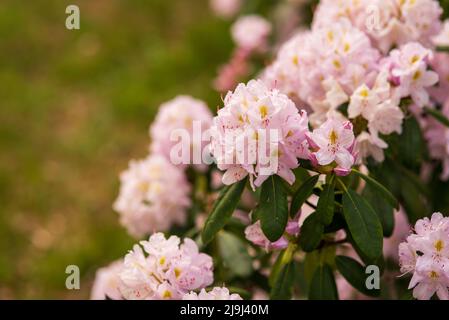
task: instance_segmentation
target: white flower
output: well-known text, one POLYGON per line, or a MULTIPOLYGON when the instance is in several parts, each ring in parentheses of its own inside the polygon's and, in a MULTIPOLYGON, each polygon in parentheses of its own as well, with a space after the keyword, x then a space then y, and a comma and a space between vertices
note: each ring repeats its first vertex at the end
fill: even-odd
POLYGON ((152 155, 143 160, 137 161, 131 161, 128 169, 120 175, 120 179, 121 183, 119 196, 114 204, 114 208, 120 215, 120 221, 127 229, 130 234, 136 237, 140 237, 155 231, 163 231, 167 230, 174 224, 180 225, 184 223, 186 218, 186 210, 190 203, 189 195, 190 187, 182 170, 170 164, 166 158, 156 155, 152 155))
POLYGON ((242 300, 242 298, 237 294, 230 294, 229 290, 227 288, 223 287, 214 287, 211 291, 208 292, 207 293, 205 289, 202 289, 199 294, 196 293, 192 291, 193 292, 188 293, 183 296, 183 300, 242 300))
POLYGON ((384 151, 388 146, 385 142, 378 137, 368 133, 369 132, 363 132, 357 136, 356 141, 356 152, 358 156, 359 162, 368 158, 372 157, 378 162, 383 162, 385 157, 384 156, 384 151))
POLYGON ((269 35, 271 31, 271 24, 266 20, 262 17, 257 15, 248 15, 240 18, 235 22, 231 29, 232 37, 239 48, 245 49, 249 51, 258 50, 264 50, 266 46, 266 42, 269 35))
POLYGON ((368 127, 371 133, 376 135, 379 133, 386 135, 392 134, 393 132, 397 132, 399 135, 402 131, 402 124, 404 117, 404 115, 400 108, 391 100, 388 100, 378 105, 373 111, 369 119, 368 127))
POLYGON ((180 244, 180 239, 174 235, 167 239, 162 233, 156 233, 150 237, 148 241, 142 241, 141 244, 145 250, 145 254, 140 245, 135 245, 132 250, 125 257, 123 267, 119 274, 121 282, 119 287, 120 291, 125 299, 148 299, 152 300, 159 299, 181 299, 183 295, 192 290, 200 289, 210 285, 213 281, 213 263, 211 257, 198 251, 198 248, 195 242, 188 238, 184 239, 184 243, 180 244))

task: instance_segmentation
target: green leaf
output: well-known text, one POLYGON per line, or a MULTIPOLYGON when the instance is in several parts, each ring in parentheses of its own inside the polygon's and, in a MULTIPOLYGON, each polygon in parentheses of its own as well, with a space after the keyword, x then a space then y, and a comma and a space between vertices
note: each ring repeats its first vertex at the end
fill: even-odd
POLYGON ((314 300, 338 300, 338 293, 333 272, 330 266, 326 264, 324 264, 316 269, 311 284, 309 292, 309 299, 314 300))
POLYGON ((306 254, 304 261, 304 277, 308 284, 310 284, 313 278, 313 276, 317 268, 321 266, 323 263, 327 263, 329 266, 333 266, 335 261, 336 251, 337 246, 325 246, 319 250, 315 250, 306 254))
POLYGON ((287 300, 291 299, 292 295, 292 291, 294 283, 295 277, 295 262, 291 260, 291 262, 283 266, 276 279, 270 293, 270 299, 277 300, 287 300))
POLYGON ((302 184, 294 195, 292 199, 290 210, 290 216, 293 217, 298 213, 302 206, 312 193, 315 186, 319 178, 319 175, 315 175, 310 177, 302 184))
POLYGON ((273 175, 262 184, 262 187, 259 205, 256 213, 260 219, 262 231, 269 240, 273 242, 277 241, 283 234, 288 221, 288 208, 287 193, 283 185, 281 178, 276 175, 273 175))
POLYGON ((395 223, 394 216, 394 209, 377 190, 368 185, 367 184, 362 193, 363 196, 373 208, 377 214, 379 218, 382 225, 383 233, 384 237, 390 237, 393 232, 395 223))
POLYGON ((349 257, 343 256, 336 256, 335 261, 337 268, 343 277, 355 288, 362 293, 369 296, 380 296, 380 290, 371 290, 367 289, 366 284, 366 280, 367 276, 365 272, 365 267, 355 260, 349 257))
POLYGON ((236 276, 245 277, 249 276, 252 272, 252 262, 251 258, 248 253, 247 248, 245 244, 241 239, 234 235, 230 233, 225 231, 220 231, 217 236, 218 247, 225 266, 227 268, 236 276))
POLYGON ((336 176, 332 175, 328 184, 325 185, 321 194, 320 195, 317 205, 316 213, 320 222, 325 226, 329 225, 332 221, 334 213, 334 201, 335 195, 334 197, 335 185, 335 177, 336 176))
POLYGON ((233 213, 240 199, 242 193, 244 189, 246 183, 246 179, 244 179, 232 185, 224 187, 215 203, 213 208, 205 223, 202 233, 202 239, 204 244, 209 243, 215 237, 216 233, 220 230, 227 224, 233 213))
POLYGON ((420 126, 414 116, 404 120, 402 133, 399 138, 398 153, 399 157, 407 167, 418 169, 423 162, 425 146, 420 126))
POLYGON ((439 122, 447 127, 449 127, 449 119, 437 109, 425 107, 424 109, 428 115, 432 116, 435 120, 439 121, 439 122))
POLYGON ((352 237, 362 252, 369 258, 376 259, 382 255, 383 238, 382 227, 378 217, 374 210, 365 199, 349 188, 343 195, 343 213, 352 237))
POLYGON ((318 216, 315 212, 306 218, 302 225, 300 234, 299 239, 299 243, 302 249, 306 252, 310 252, 316 249, 320 243, 324 230, 323 224, 318 220, 318 216))
POLYGON ((399 209, 399 204, 397 200, 393 194, 384 187, 384 186, 374 179, 352 168, 352 172, 364 180, 365 180, 368 185, 369 185, 378 192, 383 195, 384 198, 390 203, 393 208, 399 209))

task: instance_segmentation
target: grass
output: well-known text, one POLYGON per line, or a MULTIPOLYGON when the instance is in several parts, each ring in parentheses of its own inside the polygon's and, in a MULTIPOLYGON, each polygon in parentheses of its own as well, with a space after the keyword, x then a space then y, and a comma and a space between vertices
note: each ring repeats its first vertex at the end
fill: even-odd
POLYGON ((220 96, 210 86, 218 65, 228 58, 232 46, 228 33, 229 23, 217 19, 209 12, 207 0, 95 0, 50 0, 30 1, 2 0, 0 6, 0 209, 0 298, 87 298, 96 269, 124 255, 134 242, 119 225, 117 215, 110 209, 118 190, 118 173, 125 168, 130 159, 145 156, 149 140, 147 130, 159 104, 179 94, 189 94, 207 101, 213 109, 219 102, 220 96), (70 264, 79 265, 81 272, 81 290, 68 291, 65 287, 65 267, 70 264), (70 4, 77 4, 81 12, 81 30, 65 29, 65 7, 70 4))

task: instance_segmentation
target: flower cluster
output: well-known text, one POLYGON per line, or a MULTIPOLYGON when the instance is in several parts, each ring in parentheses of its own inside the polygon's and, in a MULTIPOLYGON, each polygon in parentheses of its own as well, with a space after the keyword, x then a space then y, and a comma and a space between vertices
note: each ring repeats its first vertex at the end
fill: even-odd
POLYGON ((416 232, 408 236, 406 241, 400 244, 399 249, 399 262, 403 273, 414 272, 408 288, 413 289, 413 296, 418 299, 423 300, 428 300, 436 293, 440 299, 449 300, 449 218, 443 217, 441 213, 434 213, 431 218, 425 218, 417 221, 414 230, 416 232))
POLYGON ((114 208, 120 215, 120 221, 127 229, 130 234, 136 237, 140 237, 155 231, 163 231, 167 230, 174 224, 183 224, 186 218, 186 211, 190 203, 189 193, 191 188, 185 177, 184 173, 180 168, 176 167, 163 157, 158 155, 150 155, 146 159, 138 161, 131 161, 128 169, 121 174, 120 179, 121 183, 119 196, 114 204, 114 208))
POLYGON ((321 0, 314 17, 314 28, 332 25, 341 20, 348 20, 356 27, 366 33, 379 49, 386 52, 393 47, 401 45, 413 41, 417 41, 427 46, 432 45, 432 38, 438 34, 441 28, 440 18, 442 11, 438 1, 434 0, 321 0))
POLYGON ((204 102, 191 97, 181 95, 161 105, 158 113, 154 122, 150 128, 151 144, 150 149, 153 154, 161 154, 173 164, 179 164, 185 167, 188 164, 193 163, 192 154, 202 154, 203 150, 208 142, 202 140, 201 133, 208 129, 212 122, 212 113, 204 102), (181 139, 180 143, 176 140, 181 139), (182 154, 175 154, 181 152, 182 154))
POLYGON ((206 254, 200 253, 195 242, 189 238, 185 238, 182 244, 179 238, 175 236, 170 236, 167 240, 162 233, 156 233, 151 236, 148 241, 140 241, 141 246, 135 244, 132 250, 125 256, 122 269, 119 273, 119 278, 121 282, 119 289, 125 299, 153 300, 156 299, 181 299, 183 295, 193 290, 205 288, 213 282, 213 265, 212 258, 206 254))
POLYGON ((264 51, 267 47, 267 39, 271 31, 271 26, 269 22, 260 16, 256 15, 247 15, 239 18, 234 24, 231 29, 232 38, 238 47, 242 49, 250 52, 255 51, 264 51))
POLYGON ((225 18, 229 18, 235 15, 239 10, 242 4, 242 0, 210 0, 210 6, 214 13, 219 16, 225 18))
POLYGON ((426 88, 433 86, 438 82, 438 73, 428 70, 428 64, 433 56, 432 51, 415 42, 411 42, 398 49, 391 51, 389 57, 384 60, 383 67, 389 70, 391 76, 390 81, 395 84, 398 96, 402 98, 411 96, 415 104, 419 107, 423 107, 429 105, 429 95, 426 88))
POLYGON ((250 174, 251 182, 255 176, 254 185, 259 187, 270 175, 277 174, 290 183, 294 183, 295 177, 291 169, 298 167, 298 158, 307 158, 307 148, 306 133, 308 129, 308 119, 305 111, 299 112, 293 102, 285 95, 276 90, 269 90, 261 80, 252 80, 246 85, 241 83, 234 92, 229 92, 224 99, 224 107, 218 111, 218 115, 214 119, 212 129, 211 152, 217 162, 218 168, 226 171, 223 177, 223 183, 228 185, 240 180, 250 174))
POLYGON ((193 291, 184 295, 182 299, 185 300, 242 300, 242 298, 237 294, 231 294, 227 288, 223 287, 215 287, 207 293, 205 289, 201 289, 200 293, 193 292, 193 291))
POLYGON ((341 22, 329 27, 318 28, 308 33, 301 34, 290 41, 280 50, 280 54, 269 71, 265 72, 271 74, 269 84, 277 83, 272 79, 278 79, 282 83, 286 81, 290 82, 290 86, 282 85, 290 90, 286 93, 294 94, 302 101, 306 102, 313 111, 311 118, 312 124, 316 125, 325 121, 327 113, 348 101, 350 95, 363 83, 371 84, 376 74, 380 53, 372 47, 369 39, 364 33, 347 23, 341 22), (296 66, 289 73, 285 72, 292 64, 296 66))
POLYGON ((267 250, 279 250, 287 248, 289 243, 288 235, 293 237, 298 235, 299 231, 299 222, 298 224, 299 215, 294 219, 290 220, 287 224, 285 231, 286 236, 282 236, 280 239, 275 242, 271 242, 264 234, 261 228, 260 219, 253 224, 246 227, 245 231, 245 235, 246 239, 254 244, 267 250))

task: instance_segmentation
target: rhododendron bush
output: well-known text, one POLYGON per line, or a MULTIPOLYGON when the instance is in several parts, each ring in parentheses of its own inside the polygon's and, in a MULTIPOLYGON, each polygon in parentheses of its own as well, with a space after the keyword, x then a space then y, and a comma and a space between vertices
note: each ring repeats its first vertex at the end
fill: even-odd
POLYGON ((123 258, 99 270, 92 294, 93 299, 175 299, 198 300, 277 299, 403 299, 449 299, 449 218, 445 217, 449 212, 449 22, 443 20, 443 8, 437 0, 364 0, 280 1, 267 4, 259 12, 246 1, 212 0, 211 7, 220 17, 235 20, 229 32, 236 45, 228 63, 217 67, 218 74, 213 84, 223 102, 216 108, 186 94, 162 104, 150 130, 149 155, 143 160, 132 160, 120 177, 121 186, 114 208, 119 214, 120 221, 137 243, 123 258), (310 26, 302 13, 308 10, 314 13, 310 26))

